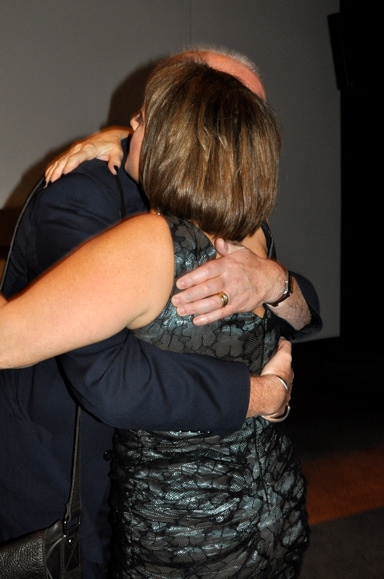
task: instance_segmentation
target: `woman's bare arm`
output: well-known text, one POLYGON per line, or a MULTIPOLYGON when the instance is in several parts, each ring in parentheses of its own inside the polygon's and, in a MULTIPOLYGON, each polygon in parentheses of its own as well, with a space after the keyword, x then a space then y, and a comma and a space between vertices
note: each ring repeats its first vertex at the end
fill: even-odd
POLYGON ((0 309, 0 368, 19 367, 26 366, 77 348, 100 341, 115 334, 125 327, 139 327, 150 322, 161 312, 172 290, 174 264, 173 247, 168 224, 158 215, 147 214, 126 220, 86 243, 42 276, 24 291, 7 303, 4 299, 0 309))
MULTIPOLYGON (((203 325, 223 318, 234 312, 253 311, 265 303, 273 303, 280 297, 284 283, 285 267, 272 259, 260 257, 257 253, 240 245, 227 243, 219 239, 215 248, 224 259, 211 261, 190 272, 178 280, 178 287, 181 291, 173 297, 173 303, 177 307, 179 315, 194 315, 194 324, 203 325), (229 297, 229 305, 222 309, 222 302, 218 294, 223 290, 229 297)), ((127 127, 115 127, 106 129, 76 143, 47 167, 46 174, 46 182, 55 181, 64 173, 68 173, 84 161, 98 158, 106 161, 111 172, 116 173, 115 167, 120 167, 123 154, 121 142, 132 130, 127 127)), ((296 330, 311 328, 309 334, 318 332, 321 328, 320 312, 318 306, 316 314, 318 318, 312 325, 312 313, 308 304, 308 299, 293 276, 293 295, 273 309, 274 313, 296 330)))

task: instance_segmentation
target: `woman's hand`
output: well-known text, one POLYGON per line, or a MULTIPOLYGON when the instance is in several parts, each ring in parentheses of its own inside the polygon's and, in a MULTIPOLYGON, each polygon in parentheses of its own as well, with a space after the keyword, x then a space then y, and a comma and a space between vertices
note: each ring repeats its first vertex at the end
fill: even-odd
POLYGON ((78 141, 62 154, 47 167, 45 174, 46 183, 53 182, 57 180, 62 174, 66 174, 73 170, 82 162, 96 158, 107 161, 108 167, 112 174, 116 174, 119 167, 120 167, 123 156, 121 141, 131 133, 131 128, 127 127, 112 127, 96 133, 82 140, 78 141))
POLYGON ((250 400, 248 409, 247 418, 253 416, 262 415, 267 418, 273 418, 281 416, 286 412, 291 396, 294 373, 292 367, 292 346, 290 342, 284 338, 280 338, 277 351, 271 359, 265 366, 260 376, 251 376, 251 383, 250 400), (287 390, 279 377, 285 382, 288 388, 287 390))

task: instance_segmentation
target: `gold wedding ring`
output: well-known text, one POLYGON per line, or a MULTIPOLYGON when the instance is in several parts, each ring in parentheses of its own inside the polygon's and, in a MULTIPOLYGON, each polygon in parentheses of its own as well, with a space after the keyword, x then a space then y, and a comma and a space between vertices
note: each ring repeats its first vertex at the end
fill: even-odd
POLYGON ((217 294, 221 299, 222 301, 222 306, 220 307, 224 308, 228 303, 228 296, 225 292, 221 291, 217 294))

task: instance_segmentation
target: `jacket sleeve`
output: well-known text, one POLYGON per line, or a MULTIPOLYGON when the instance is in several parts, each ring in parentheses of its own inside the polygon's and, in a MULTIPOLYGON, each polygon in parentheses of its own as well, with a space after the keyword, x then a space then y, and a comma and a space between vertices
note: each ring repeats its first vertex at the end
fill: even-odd
POLYGON ((250 383, 249 373, 246 365, 238 362, 220 361, 212 357, 164 351, 134 337, 132 333, 126 330, 103 342, 74 351, 60 357, 65 373, 76 391, 78 400, 93 414, 102 421, 115 427, 151 430, 202 430, 224 435, 239 429, 243 423, 248 408, 250 383))
MULTIPOLYGON (((238 430, 245 419, 249 401, 250 379, 246 364, 221 361, 209 357, 166 352, 136 339, 131 332, 127 330, 107 340, 61 357, 62 367, 76 395, 86 408, 102 421, 115 427, 169 430, 201 430, 224 434, 238 430)), ((39 273, 90 237, 120 220, 120 198, 113 181, 109 190, 107 182, 100 186, 100 179, 93 179, 87 175, 72 173, 58 180, 41 193, 34 214, 39 273)))

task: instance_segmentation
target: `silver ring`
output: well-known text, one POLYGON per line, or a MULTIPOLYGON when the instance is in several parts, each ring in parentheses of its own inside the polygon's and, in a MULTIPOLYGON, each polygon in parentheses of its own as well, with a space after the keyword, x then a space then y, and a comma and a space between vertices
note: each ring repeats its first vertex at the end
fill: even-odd
POLYGON ((221 291, 217 294, 221 299, 222 301, 222 306, 220 307, 224 308, 228 303, 228 296, 225 292, 221 291))

